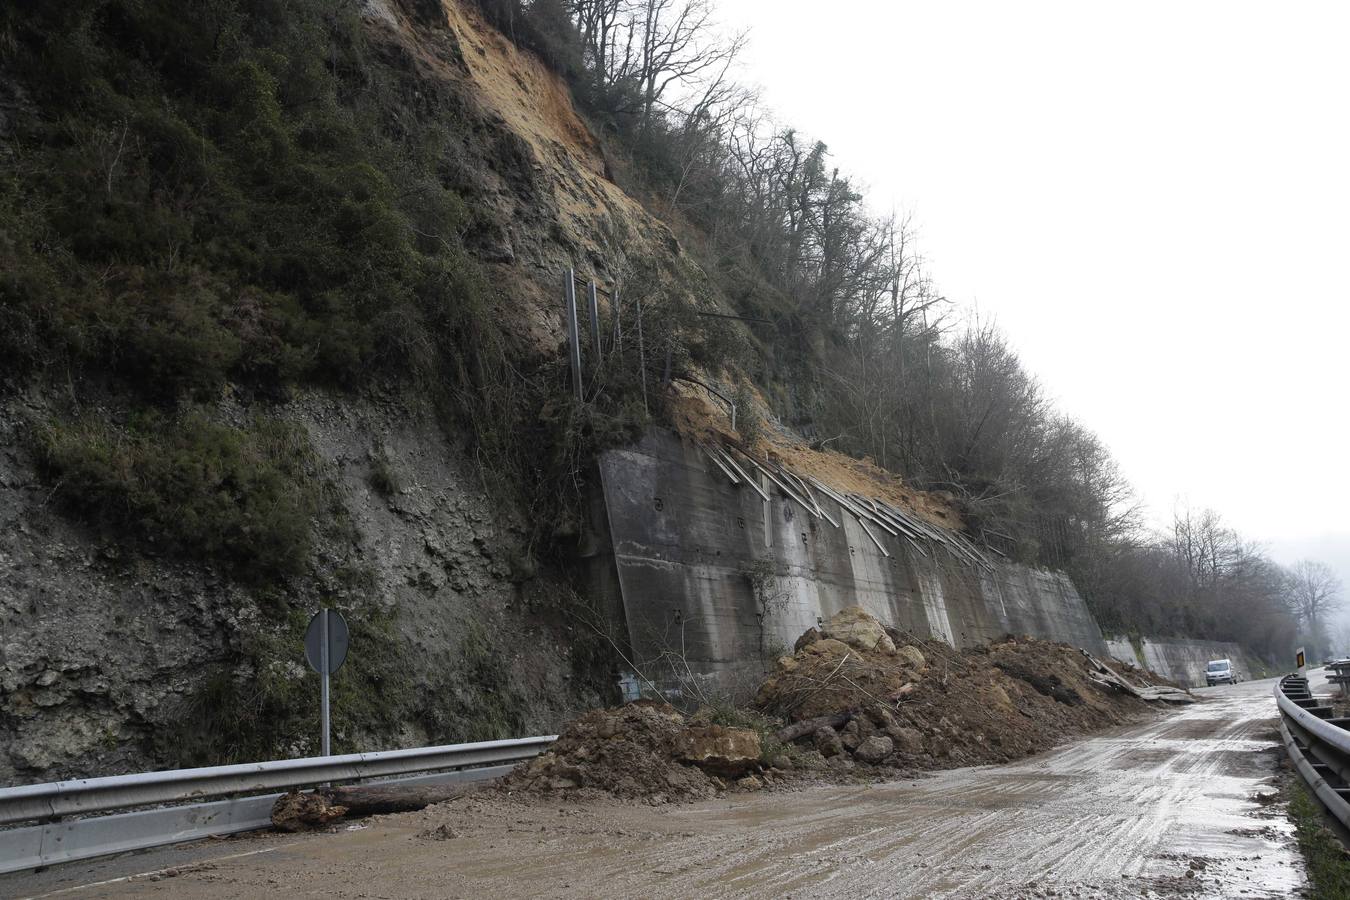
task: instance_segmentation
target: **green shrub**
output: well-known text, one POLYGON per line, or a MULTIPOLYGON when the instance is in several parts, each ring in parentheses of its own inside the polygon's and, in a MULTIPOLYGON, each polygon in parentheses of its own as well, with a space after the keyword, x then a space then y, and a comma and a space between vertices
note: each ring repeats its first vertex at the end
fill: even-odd
MULTIPOLYGON (((185 704, 178 725, 156 736, 157 750, 169 765, 183 767, 221 765, 320 753, 319 676, 304 663, 303 636, 314 609, 289 608, 279 621, 265 623, 259 631, 246 635, 232 666, 210 676, 185 704)), ((391 615, 370 602, 358 601, 341 608, 350 628, 350 648, 347 660, 331 681, 332 750, 337 754, 392 747, 386 743, 405 720, 412 702, 411 679, 404 653, 400 651, 391 615)))
POLYGON ((355 387, 374 376, 435 377, 440 351, 471 356, 474 346, 459 344, 411 353, 390 335, 388 310, 397 310, 402 335, 429 332, 434 340, 461 338, 467 329, 445 329, 445 319, 484 314, 484 283, 463 270, 476 268, 462 253, 458 236, 470 222, 470 210, 440 175, 457 125, 455 105, 437 103, 416 75, 372 58, 356 10, 315 0, 223 0, 186 16, 173 0, 76 0, 60 4, 20 2, 0 11, 0 33, 7 36, 0 75, 19 84, 33 103, 19 116, 0 187, 0 375, 25 375, 48 368, 115 375, 150 399, 215 396, 228 380, 274 393, 297 381, 355 387))
POLYGON ((461 639, 455 669, 447 673, 429 696, 421 722, 434 741, 457 742, 492 740, 519 736, 524 728, 523 713, 527 699, 512 685, 510 668, 507 659, 486 628, 477 620, 467 619, 465 632, 461 639))
POLYGON ((273 419, 255 418, 244 430, 216 423, 196 411, 177 418, 148 411, 123 427, 96 421, 53 423, 37 430, 39 458, 61 504, 113 534, 133 536, 145 547, 211 561, 249 580, 276 578, 300 572, 310 559, 311 520, 319 510, 320 493, 314 481, 315 459, 302 430, 273 419))

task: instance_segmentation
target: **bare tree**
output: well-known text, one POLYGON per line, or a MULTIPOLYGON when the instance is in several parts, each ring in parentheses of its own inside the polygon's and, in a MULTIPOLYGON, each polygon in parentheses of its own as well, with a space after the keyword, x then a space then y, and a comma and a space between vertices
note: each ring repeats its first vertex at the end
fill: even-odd
POLYGON ((1305 627, 1314 646, 1316 656, 1328 651, 1325 627, 1328 614, 1340 608, 1343 602, 1341 581, 1326 563, 1313 560, 1301 560, 1287 572, 1287 600, 1291 609, 1305 627))

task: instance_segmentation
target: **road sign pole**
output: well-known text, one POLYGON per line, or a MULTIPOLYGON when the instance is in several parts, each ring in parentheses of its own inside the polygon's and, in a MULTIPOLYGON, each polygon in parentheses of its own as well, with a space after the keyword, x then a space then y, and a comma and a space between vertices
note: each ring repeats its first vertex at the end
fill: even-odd
POLYGON ((331 677, 345 662, 349 646, 350 632, 345 619, 339 611, 321 608, 311 619, 305 633, 304 644, 305 659, 313 669, 320 674, 321 696, 321 752, 324 757, 331 756, 331 718, 330 713, 331 677))
POLYGON ((330 684, 329 611, 325 607, 321 612, 321 644, 320 651, 321 667, 321 752, 324 757, 331 756, 330 735, 330 684))

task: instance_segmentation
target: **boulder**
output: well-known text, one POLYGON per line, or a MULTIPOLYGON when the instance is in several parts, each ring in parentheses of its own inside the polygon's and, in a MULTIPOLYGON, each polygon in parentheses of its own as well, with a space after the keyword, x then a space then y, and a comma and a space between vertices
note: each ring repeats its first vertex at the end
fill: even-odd
POLYGON ((819 640, 821 636, 817 628, 813 627, 808 629, 795 641, 793 649, 794 653, 800 652, 802 649, 819 640))
POLYGON ((821 625, 820 632, 826 638, 836 640, 861 650, 894 653, 896 649, 894 643, 878 620, 856 604, 843 609, 829 618, 821 625))
POLYGON ((830 758, 844 753, 844 747, 839 735, 832 727, 823 726, 814 733, 813 740, 815 748, 823 757, 830 758))
POLYGON ((854 751, 861 744, 864 739, 860 731, 859 722, 856 718, 849 721, 842 730, 838 732, 839 737, 843 747, 850 752, 854 751))
POLYGON ((892 740, 896 749, 902 753, 918 755, 924 752, 924 740, 921 732, 911 727, 899 727, 888 730, 888 735, 892 740))
POLYGON ((828 657, 832 659, 842 658, 850 653, 850 646, 836 639, 825 638, 811 643, 804 648, 805 653, 821 657, 828 657))
POLYGON ((772 768, 785 771, 790 770, 794 767, 791 757, 786 754, 778 754, 771 760, 770 764, 772 768))
POLYGON ((898 648, 898 654, 904 659, 906 663, 916 669, 921 669, 925 666, 926 662, 924 655, 918 648, 912 645, 906 645, 898 648))
POLYGON ((893 713, 889 708, 878 705, 873 705, 865 711, 871 722, 881 731, 885 731, 892 727, 898 726, 898 721, 893 713))
POLYGON ((855 759, 865 763, 875 765, 880 763, 894 751, 894 744, 891 738, 883 735, 875 735, 864 740, 853 753, 855 759))
POLYGON ((760 736, 757 732, 749 729, 711 725, 686 727, 678 740, 677 755, 680 760, 692 764, 709 773, 730 778, 739 778, 759 767, 761 752, 760 736))

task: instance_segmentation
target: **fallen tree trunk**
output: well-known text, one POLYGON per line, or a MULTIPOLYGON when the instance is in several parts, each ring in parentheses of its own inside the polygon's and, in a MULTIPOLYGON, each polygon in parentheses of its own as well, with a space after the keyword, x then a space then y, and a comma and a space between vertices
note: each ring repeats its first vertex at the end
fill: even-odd
POLYGON ((322 827, 344 817, 356 817, 421 810, 429 805, 454 799, 471 791, 473 787, 462 785, 417 785, 373 784, 322 789, 309 793, 293 790, 277 800, 271 814, 272 823, 278 829, 293 832, 322 827))
POLYGON ((422 809, 429 805, 454 799, 470 791, 463 785, 414 785, 408 786, 376 784, 372 785, 346 786, 331 788, 321 791, 331 805, 346 807, 348 816, 361 816, 414 811, 422 809))

